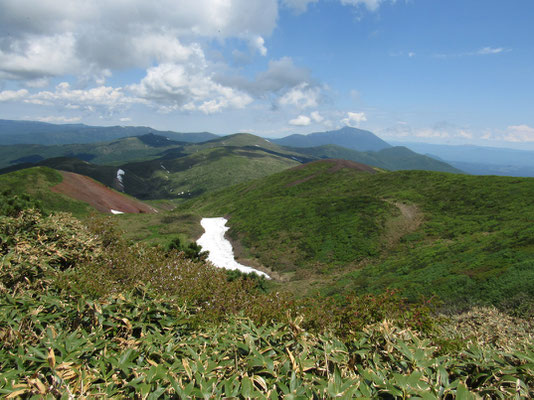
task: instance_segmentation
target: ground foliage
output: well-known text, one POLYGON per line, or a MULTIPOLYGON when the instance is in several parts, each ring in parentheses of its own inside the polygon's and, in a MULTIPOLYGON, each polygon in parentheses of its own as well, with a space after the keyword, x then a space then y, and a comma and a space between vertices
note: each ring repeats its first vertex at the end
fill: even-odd
POLYGON ((181 205, 174 213, 195 212, 205 217, 225 215, 229 217, 229 235, 243 244, 249 258, 257 258, 260 262, 293 282, 305 282, 297 288, 319 288, 323 295, 341 296, 352 293, 381 293, 387 288, 396 288, 411 300, 437 295, 446 305, 460 309, 478 305, 493 305, 516 311, 522 315, 534 315, 534 180, 530 178, 462 175, 424 171, 401 171, 372 174, 345 167, 342 162, 327 160, 291 169, 254 182, 243 184, 181 205))
POLYGON ((65 214, 44 216, 33 210, 26 210, 15 216, 0 216, 1 247, 0 336, 0 394, 8 398, 68 398, 89 396, 143 398, 286 398, 290 399, 329 398, 522 398, 534 395, 534 352, 527 322, 517 319, 512 323, 526 326, 520 340, 493 345, 492 339, 474 340, 469 337, 468 320, 480 321, 464 315, 462 335, 454 335, 455 318, 444 320, 431 315, 427 306, 402 303, 395 293, 345 299, 343 304, 332 299, 324 302, 295 300, 282 294, 259 292, 251 282, 243 279, 228 280, 226 273, 202 262, 193 261, 176 252, 170 254, 157 248, 128 244, 108 220, 95 217, 85 225, 65 214))

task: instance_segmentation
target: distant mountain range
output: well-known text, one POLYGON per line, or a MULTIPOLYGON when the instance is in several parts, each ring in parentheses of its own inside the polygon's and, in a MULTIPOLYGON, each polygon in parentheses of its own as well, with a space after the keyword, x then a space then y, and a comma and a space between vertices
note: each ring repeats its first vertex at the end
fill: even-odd
MULTIPOLYGON (((419 169, 449 172, 461 172, 445 163, 416 153, 404 147, 387 147, 377 151, 359 151, 345 148, 332 144, 308 148, 284 147, 258 136, 243 133, 220 137, 200 143, 189 143, 170 140, 166 137, 151 133, 140 136, 123 138, 109 142, 47 146, 41 145, 20 145, 0 146, 0 167, 6 167, 0 174, 38 165, 85 175, 114 188, 141 199, 157 199, 190 198, 252 179, 256 179, 301 164, 320 159, 342 159, 355 161, 386 170, 419 169), (119 170, 122 176, 118 178, 119 170)), ((348 128, 339 131, 340 141, 347 143, 348 137, 352 137, 350 145, 357 148, 359 132, 348 128)), ((366 132, 364 136, 364 149, 373 140, 380 145, 381 140, 366 132)), ((336 142, 336 132, 327 132, 324 136, 336 142)), ((314 134, 314 140, 324 140, 321 134, 314 134)))
POLYGON ((370 151, 362 152, 330 144, 316 147, 306 148, 289 148, 304 154, 317 157, 323 159, 343 159, 361 163, 392 171, 401 170, 424 170, 457 173, 462 173, 462 171, 453 167, 447 163, 428 156, 419 154, 405 147, 400 146, 390 147, 377 151, 370 151))
POLYGON ((207 132, 189 133, 183 133, 168 131, 160 131, 147 127, 117 126, 106 127, 94 126, 90 126, 82 124, 53 124, 35 121, 0 120, 0 145, 19 144, 31 144, 52 145, 80 143, 93 143, 110 141, 125 137, 135 136, 139 136, 151 133, 166 137, 172 140, 187 142, 201 142, 216 138, 219 136, 207 132))
POLYGON ((354 150, 363 152, 368 151, 378 151, 393 147, 372 133, 368 131, 350 127, 345 127, 338 130, 332 131, 311 133, 306 135, 295 134, 279 139, 269 139, 273 142, 283 146, 296 147, 303 147, 305 148, 326 145, 335 145, 354 150))
POLYGON ((437 159, 441 159, 449 164, 470 174, 481 175, 492 175, 511 176, 534 177, 534 151, 530 151, 502 148, 468 145, 444 145, 423 143, 405 142, 390 142, 397 145, 403 145, 416 152, 428 155, 437 159))

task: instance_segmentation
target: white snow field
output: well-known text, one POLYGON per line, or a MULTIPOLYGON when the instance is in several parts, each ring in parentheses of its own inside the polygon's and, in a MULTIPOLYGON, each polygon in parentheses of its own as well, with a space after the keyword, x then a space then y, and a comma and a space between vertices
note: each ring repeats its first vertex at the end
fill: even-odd
POLYGON ((238 270, 245 273, 249 273, 254 272, 259 275, 264 276, 269 279, 271 278, 263 272, 241 264, 235 261, 231 243, 224 237, 225 232, 230 228, 226 226, 227 221, 228 220, 222 217, 216 218, 203 218, 200 223, 206 232, 197 240, 197 244, 201 245, 203 250, 209 251, 208 260, 212 262, 216 267, 234 270, 238 270))
POLYGON ((124 214, 124 212, 112 209, 111 208, 110 212, 115 215, 122 214, 124 214))

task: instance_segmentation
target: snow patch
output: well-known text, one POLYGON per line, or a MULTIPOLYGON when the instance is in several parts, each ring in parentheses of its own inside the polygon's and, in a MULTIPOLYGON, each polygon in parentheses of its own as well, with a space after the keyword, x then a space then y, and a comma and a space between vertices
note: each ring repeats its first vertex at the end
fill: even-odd
POLYGON ((124 170, 120 169, 118 169, 116 176, 117 180, 118 180, 121 187, 122 188, 124 188, 123 179, 125 172, 124 170))
POLYGON ((216 218, 203 218, 200 223, 206 232, 196 241, 203 249, 209 251, 208 260, 212 262, 216 267, 234 270, 238 270, 245 273, 252 273, 252 272, 270 279, 268 275, 263 272, 247 266, 240 264, 235 260, 231 243, 224 237, 225 232, 230 228, 226 226, 227 221, 227 219, 221 217, 216 218))
POLYGON ((169 174, 170 173, 168 169, 161 163, 160 164, 161 168, 169 174))
POLYGON ((124 212, 112 209, 111 210, 110 209, 111 213, 116 215, 120 214, 124 214, 124 212))

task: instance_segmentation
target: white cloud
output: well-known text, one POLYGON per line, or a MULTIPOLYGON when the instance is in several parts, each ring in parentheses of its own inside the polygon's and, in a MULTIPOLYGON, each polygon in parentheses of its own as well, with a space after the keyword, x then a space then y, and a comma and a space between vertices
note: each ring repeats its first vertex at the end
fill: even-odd
POLYGON ((495 55, 508 52, 512 50, 500 47, 485 47, 477 50, 465 52, 444 54, 444 53, 435 54, 434 57, 443 59, 454 58, 467 57, 474 56, 478 56, 495 55))
POLYGON ((236 38, 252 42, 262 55, 266 53, 263 37, 270 35, 275 27, 278 14, 278 0, 234 0, 230 1, 214 0, 159 0, 157 5, 143 0, 116 1, 100 0, 85 1, 81 0, 3 0, 0 16, 0 27, 10 35, 3 35, 0 45, 0 79, 35 79, 72 74, 78 76, 102 76, 98 71, 120 68, 146 68, 157 62, 178 62, 190 48, 183 45, 203 38, 210 39, 236 38))
POLYGON ((291 105, 301 109, 316 107, 318 106, 320 95, 320 88, 311 86, 308 83, 304 82, 297 86, 292 88, 279 99, 278 103, 283 106, 291 105))
POLYGON ((240 91, 213 81, 212 77, 204 71, 202 63, 197 64, 197 68, 192 68, 179 64, 166 63, 148 69, 147 74, 139 84, 130 85, 129 89, 138 97, 160 105, 161 111, 168 112, 175 110, 193 111, 198 110, 206 114, 218 112, 226 108, 243 108, 254 100, 249 95, 240 91))
POLYGON ((467 139, 472 139, 473 137, 472 131, 471 133, 470 131, 464 129, 460 129, 458 132, 458 136, 467 139))
POLYGON ((341 120, 341 123, 347 126, 355 127, 359 126, 361 122, 363 122, 368 121, 364 112, 347 112, 347 116, 341 120))
POLYGON ((310 116, 313 121, 317 123, 321 123, 325 118, 317 111, 315 111, 311 113, 310 116))
POLYGON ((121 88, 115 88, 107 86, 103 86, 92 88, 87 90, 79 89, 72 89, 69 83, 63 82, 56 86, 54 93, 50 91, 42 91, 28 96, 28 102, 34 102, 37 104, 45 104, 48 102, 52 104, 60 104, 71 107, 76 105, 95 106, 104 106, 109 108, 113 108, 124 105, 141 102, 141 100, 126 96, 121 88))
POLYGON ((289 121, 289 124, 295 126, 306 126, 310 125, 311 121, 310 117, 303 115, 299 115, 298 117, 289 121))
POLYGON ((75 117, 55 116, 48 116, 46 117, 31 118, 42 122, 57 123, 71 123, 78 122, 82 119, 79 117, 75 117))
POLYGON ((503 48, 496 48, 488 47, 484 47, 476 52, 475 54, 480 55, 487 55, 498 54, 503 52, 507 50, 503 48))
POLYGON ((267 49, 264 44, 266 44, 265 43, 264 39, 260 36, 256 36, 258 37, 254 37, 251 41, 251 46, 256 50, 263 56, 267 56, 267 49))
POLYGON ((0 48, 0 78, 9 79, 21 79, 34 80, 72 73, 79 71, 82 68, 81 61, 76 57, 75 40, 73 33, 63 33, 50 36, 44 36, 30 35, 22 39, 12 39, 8 47, 0 48))
POLYGON ((28 90, 24 89, 22 89, 15 91, 9 90, 1 91, 0 94, 0 102, 7 101, 16 101, 25 98, 29 94, 28 90))
POLYGON ((524 124, 522 125, 509 126, 506 133, 503 138, 505 141, 516 142, 534 142, 534 128, 524 124))
POLYGON ((425 128, 423 129, 419 129, 414 132, 414 136, 420 138, 448 138, 451 136, 449 132, 436 129, 429 128, 425 128))
MULTIPOLYGON (((341 0, 341 4, 346 5, 358 6, 363 5, 370 11, 376 11, 384 0, 341 0)), ((392 1, 395 2, 395 0, 392 1)))

